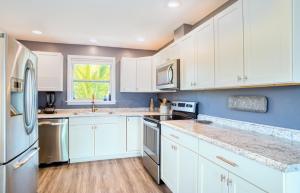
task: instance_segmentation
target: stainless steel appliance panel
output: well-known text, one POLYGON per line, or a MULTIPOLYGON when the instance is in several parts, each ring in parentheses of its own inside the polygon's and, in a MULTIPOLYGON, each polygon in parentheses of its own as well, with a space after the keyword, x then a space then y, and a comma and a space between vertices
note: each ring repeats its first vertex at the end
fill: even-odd
POLYGON ((171 60, 166 63, 162 65, 157 67, 156 72, 156 85, 157 89, 164 90, 175 90, 179 89, 180 77, 180 60, 178 59, 174 60, 171 60))
POLYGON ((5 88, 6 82, 6 73, 5 69, 6 57, 5 58, 6 52, 6 48, 7 42, 5 38, 5 34, 4 33, 0 33, 0 164, 4 163, 5 161, 5 132, 6 122, 5 124, 6 118, 6 86, 5 88))
POLYGON ((144 132, 143 143, 144 151, 155 163, 160 164, 160 130, 158 124, 154 123, 144 120, 144 132))
POLYGON ((25 152, 23 153, 17 158, 5 166, 6 172, 6 193, 35 193, 37 190, 38 167, 38 153, 39 149, 38 146, 38 142, 37 142, 25 152))
POLYGON ((152 160, 148 155, 144 153, 142 158, 143 162, 143 164, 146 169, 158 184, 160 184, 160 165, 159 165, 152 160))
POLYGON ((37 85, 36 81, 37 77, 36 72, 36 67, 37 57, 29 50, 11 37, 5 38, 7 42, 6 66, 5 64, 6 78, 5 80, 6 84, 6 98, 5 127, 6 131, 5 138, 5 143, 6 147, 5 162, 11 160, 29 148, 38 138, 36 134, 37 126, 37 85), (34 134, 36 135, 30 139, 30 136, 34 134))
POLYGON ((40 164, 47 164, 57 162, 68 162, 69 158, 68 145, 69 134, 68 127, 68 119, 40 119, 39 122, 39 136, 40 146, 41 150, 40 151, 39 158, 40 164))

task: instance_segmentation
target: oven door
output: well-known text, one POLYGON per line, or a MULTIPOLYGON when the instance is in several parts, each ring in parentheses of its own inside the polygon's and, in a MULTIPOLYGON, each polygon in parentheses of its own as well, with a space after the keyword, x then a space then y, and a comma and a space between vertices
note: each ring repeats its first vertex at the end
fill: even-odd
POLYGON ((145 120, 144 121, 144 132, 143 143, 144 151, 156 164, 160 164, 160 130, 158 124, 145 120))

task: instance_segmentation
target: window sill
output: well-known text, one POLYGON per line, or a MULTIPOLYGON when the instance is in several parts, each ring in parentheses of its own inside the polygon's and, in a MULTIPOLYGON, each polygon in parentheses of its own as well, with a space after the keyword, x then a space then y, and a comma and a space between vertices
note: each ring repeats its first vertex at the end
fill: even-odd
MULTIPOLYGON (((67 101, 67 105, 92 105, 92 102, 90 101, 67 101)), ((116 103, 116 101, 104 101, 100 102, 98 101, 97 103, 97 101, 93 104, 98 105, 115 105, 116 103)))

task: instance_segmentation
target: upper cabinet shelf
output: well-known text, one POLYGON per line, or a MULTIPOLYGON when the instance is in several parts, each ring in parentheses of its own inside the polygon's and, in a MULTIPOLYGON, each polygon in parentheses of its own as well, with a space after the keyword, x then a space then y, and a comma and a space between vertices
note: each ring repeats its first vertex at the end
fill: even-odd
POLYGON ((37 51, 33 52, 38 56, 38 91, 59 91, 59 92, 63 91, 63 56, 61 53, 51 52, 44 52, 37 51))

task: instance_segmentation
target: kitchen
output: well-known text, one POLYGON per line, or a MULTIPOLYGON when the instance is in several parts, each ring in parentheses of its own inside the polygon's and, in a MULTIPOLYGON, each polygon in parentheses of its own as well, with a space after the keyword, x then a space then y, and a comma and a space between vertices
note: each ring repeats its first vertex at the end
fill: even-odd
POLYGON ((295 0, 187 0, 167 0, 97 1, 93 0, 81 1, 36 1, 0 0, 0 61, 1 65, 0 104, 1 113, 0 146, 0 192, 7 193, 81 193, 108 192, 153 193, 300 193, 300 122, 298 116, 300 88, 300 58, 298 53, 300 49, 300 2, 295 0))

